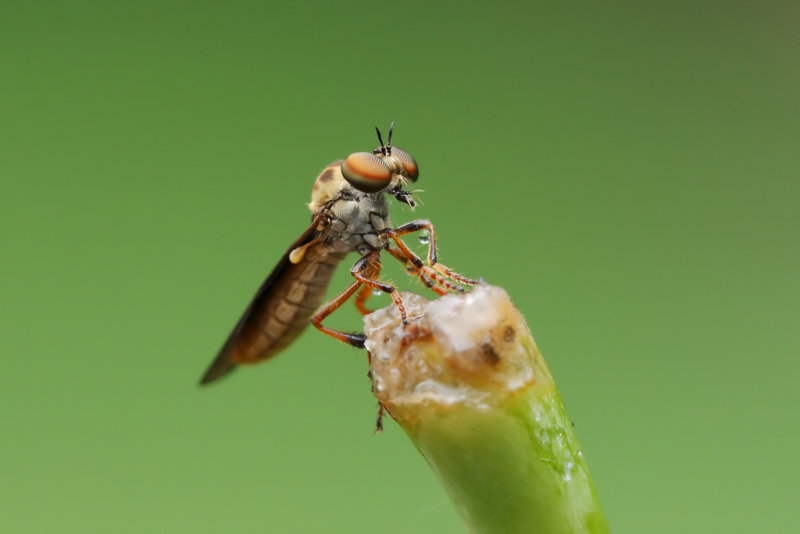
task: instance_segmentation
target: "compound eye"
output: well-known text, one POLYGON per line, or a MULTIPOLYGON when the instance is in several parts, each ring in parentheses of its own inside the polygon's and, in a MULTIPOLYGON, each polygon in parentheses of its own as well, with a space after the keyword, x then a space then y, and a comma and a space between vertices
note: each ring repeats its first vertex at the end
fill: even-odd
POLYGON ((374 193, 380 191, 388 186, 391 181, 392 173, 388 165, 380 158, 373 154, 366 152, 358 152, 350 155, 342 162, 341 169, 342 173, 345 178, 352 186, 361 191, 367 193, 374 193))
POLYGON ((418 167, 416 161, 406 152, 396 147, 391 147, 392 155, 398 158, 402 163, 409 177, 412 181, 416 181, 419 175, 418 167))

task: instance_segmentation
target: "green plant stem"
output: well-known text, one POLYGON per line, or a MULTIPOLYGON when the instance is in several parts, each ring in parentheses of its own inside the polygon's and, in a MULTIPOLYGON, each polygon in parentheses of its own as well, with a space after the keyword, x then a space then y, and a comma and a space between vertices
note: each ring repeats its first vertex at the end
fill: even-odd
POLYGON ((375 312, 364 319, 374 392, 380 403, 402 428, 435 471, 472 533, 599 534, 608 531, 585 461, 551 375, 521 314, 501 288, 481 284, 468 294, 446 296, 432 302, 410 292, 403 295, 408 315, 408 325, 402 325, 395 305, 375 312))

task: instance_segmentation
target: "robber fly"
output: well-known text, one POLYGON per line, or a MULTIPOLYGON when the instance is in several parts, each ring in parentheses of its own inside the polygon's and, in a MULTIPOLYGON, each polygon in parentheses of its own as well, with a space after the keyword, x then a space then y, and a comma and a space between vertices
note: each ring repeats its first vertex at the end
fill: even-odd
POLYGON ((391 145, 393 122, 385 145, 376 126, 380 146, 371 152, 358 152, 327 166, 314 182, 310 206, 312 223, 286 252, 266 279, 201 380, 201 384, 208 384, 227 374, 240 364, 254 364, 272 357, 293 342, 310 323, 326 334, 356 347, 364 348, 365 336, 335 330, 323 325, 322 321, 354 294, 356 307, 363 314, 371 313, 364 304, 373 291, 389 293, 398 309, 404 325, 407 321, 403 300, 395 286, 377 280, 381 266, 379 254, 384 250, 404 264, 407 272, 441 295, 449 291, 464 291, 460 284, 473 285, 478 282, 459 275, 437 262, 434 226, 427 220, 416 220, 393 229, 389 216, 389 196, 414 208, 413 192, 402 188, 418 179, 419 170, 416 162, 408 153, 391 145), (361 255, 351 270, 354 281, 340 294, 318 309, 336 267, 348 253, 354 251, 361 255), (428 250, 427 262, 423 262, 399 237, 418 231, 427 231, 428 250))

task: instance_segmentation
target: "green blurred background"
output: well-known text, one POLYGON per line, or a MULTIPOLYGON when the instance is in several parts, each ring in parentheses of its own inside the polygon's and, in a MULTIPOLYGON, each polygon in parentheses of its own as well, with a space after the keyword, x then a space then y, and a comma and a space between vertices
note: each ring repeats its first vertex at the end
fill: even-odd
MULTIPOLYGON (((392 423, 377 438, 364 354, 310 330, 279 358, 203 390, 195 384, 265 275, 309 221, 306 204, 315 175, 330 161, 375 146, 373 127, 396 120, 395 142, 418 158, 423 205, 413 213, 398 204, 392 214, 396 224, 420 216, 436 221, 442 261, 462 272, 504 286, 527 318, 561 388, 614 533, 731 532, 797 532, 800 349, 798 213, 800 165, 800 8, 797 3, 697 2, 626 3, 298 2, 16 2, 0 1, 0 241, 1 251, 0 532, 313 532, 458 533, 464 530, 444 491, 400 429, 392 423)), ((330 324, 357 330, 360 319, 349 305, 330 324)), ((405 288, 417 288, 396 269, 386 274, 405 288)), ((350 275, 342 268, 331 289, 344 287, 350 275)))

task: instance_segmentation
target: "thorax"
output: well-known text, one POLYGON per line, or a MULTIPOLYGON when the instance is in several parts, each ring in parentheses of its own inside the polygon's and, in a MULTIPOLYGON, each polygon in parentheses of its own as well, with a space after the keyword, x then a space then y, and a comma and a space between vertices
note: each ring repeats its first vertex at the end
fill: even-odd
POLYGON ((329 221, 321 234, 326 244, 338 251, 344 252, 357 251, 362 255, 372 250, 386 248, 386 242, 380 234, 384 230, 391 228, 391 223, 389 215, 389 206, 386 195, 381 193, 373 194, 358 193, 354 194, 343 193, 338 197, 330 201, 324 208, 329 221))

